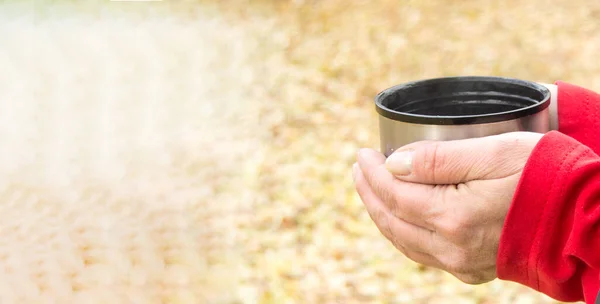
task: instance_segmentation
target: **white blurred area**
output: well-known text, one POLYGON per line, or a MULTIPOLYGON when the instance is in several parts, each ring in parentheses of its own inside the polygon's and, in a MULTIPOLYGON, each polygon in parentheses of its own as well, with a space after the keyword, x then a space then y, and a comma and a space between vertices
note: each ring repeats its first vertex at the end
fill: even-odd
POLYGON ((242 219, 233 210, 242 210, 235 205, 250 199, 251 183, 246 173, 252 170, 245 160, 261 156, 257 141, 260 136, 258 107, 248 107, 250 81, 257 75, 245 62, 256 43, 239 28, 233 29, 210 10, 194 12, 201 18, 176 19, 161 13, 161 7, 137 11, 128 3, 107 2, 97 6, 65 2, 54 5, 17 1, 0 3, 0 217, 0 303, 20 303, 53 299, 63 303, 195 303, 233 299, 238 296, 224 291, 236 281, 235 223, 242 219))
POLYGON ((244 101, 249 99, 247 90, 254 73, 243 61, 254 43, 238 29, 231 29, 212 14, 193 20, 182 21, 159 14, 141 19, 107 13, 101 17, 76 12, 76 5, 63 7, 64 12, 34 14, 33 19, 20 17, 20 10, 4 6, 2 10, 0 33, 4 47, 0 49, 2 72, 0 145, 12 147, 3 152, 2 168, 13 169, 21 165, 49 166, 45 175, 48 181, 58 182, 82 174, 112 181, 127 175, 125 167, 137 162, 146 162, 145 156, 152 157, 155 169, 173 163, 170 148, 194 145, 195 154, 206 156, 216 153, 223 160, 212 165, 217 166, 246 144, 250 134, 257 135, 246 127, 253 126, 257 119, 256 107, 244 106, 244 101))

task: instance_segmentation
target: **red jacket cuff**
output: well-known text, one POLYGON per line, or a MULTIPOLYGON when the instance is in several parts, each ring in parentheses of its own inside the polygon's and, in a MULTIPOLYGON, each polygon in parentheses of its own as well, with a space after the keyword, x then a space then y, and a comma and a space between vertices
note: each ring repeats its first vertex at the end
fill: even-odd
POLYGON ((552 231, 546 231, 548 219, 553 217, 551 207, 547 208, 547 204, 559 189, 560 177, 566 175, 572 163, 577 161, 576 154, 580 153, 581 148, 586 148, 576 141, 558 132, 554 131, 545 135, 535 147, 525 167, 515 193, 511 207, 505 220, 499 247, 497 263, 497 273, 499 278, 520 283, 545 293, 552 297, 564 301, 575 301, 580 300, 580 293, 568 294, 563 294, 544 285, 544 278, 540 279, 538 272, 538 262, 540 258, 540 250, 547 238, 553 238, 552 231))

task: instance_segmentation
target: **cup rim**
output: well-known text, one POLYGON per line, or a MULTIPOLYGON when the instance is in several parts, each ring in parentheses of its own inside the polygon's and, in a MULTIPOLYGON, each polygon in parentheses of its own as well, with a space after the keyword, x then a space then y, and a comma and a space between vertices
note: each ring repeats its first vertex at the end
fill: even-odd
POLYGON ((547 108, 550 103, 550 92, 548 88, 536 82, 522 80, 513 78, 492 76, 457 76, 453 77, 444 77, 413 81, 393 86, 378 93, 375 98, 376 111, 382 116, 393 120, 410 123, 420 124, 443 125, 454 125, 477 124, 490 123, 506 121, 520 118, 538 113, 547 108), (488 82, 498 82, 522 86, 537 91, 542 94, 543 98, 532 105, 513 110, 500 112, 472 115, 443 116, 418 114, 396 111, 388 108, 382 104, 385 99, 395 92, 412 87, 436 83, 461 82, 467 81, 488 82))

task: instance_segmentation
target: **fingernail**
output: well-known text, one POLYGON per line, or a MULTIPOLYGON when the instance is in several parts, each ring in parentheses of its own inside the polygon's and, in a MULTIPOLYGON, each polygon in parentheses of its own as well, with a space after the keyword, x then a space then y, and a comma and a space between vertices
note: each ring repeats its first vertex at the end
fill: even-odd
POLYGON ((358 165, 359 164, 355 163, 354 162, 352 170, 353 172, 353 178, 354 182, 356 181, 356 177, 358 172, 358 165))
POLYGON ((393 153, 387 158, 386 163, 386 167, 392 174, 397 175, 408 175, 411 173, 412 161, 414 153, 413 151, 399 151, 393 153))

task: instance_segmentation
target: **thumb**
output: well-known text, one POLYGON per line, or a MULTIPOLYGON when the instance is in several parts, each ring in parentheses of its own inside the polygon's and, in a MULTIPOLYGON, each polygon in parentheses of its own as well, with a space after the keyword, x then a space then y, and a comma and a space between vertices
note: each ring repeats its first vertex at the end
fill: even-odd
POLYGON ((521 132, 486 137, 449 141, 430 141, 413 143, 397 150, 386 159, 386 168, 398 178, 406 181, 429 184, 455 184, 464 183, 474 180, 503 178, 512 175, 521 171, 537 141, 541 138, 541 134, 521 132))

